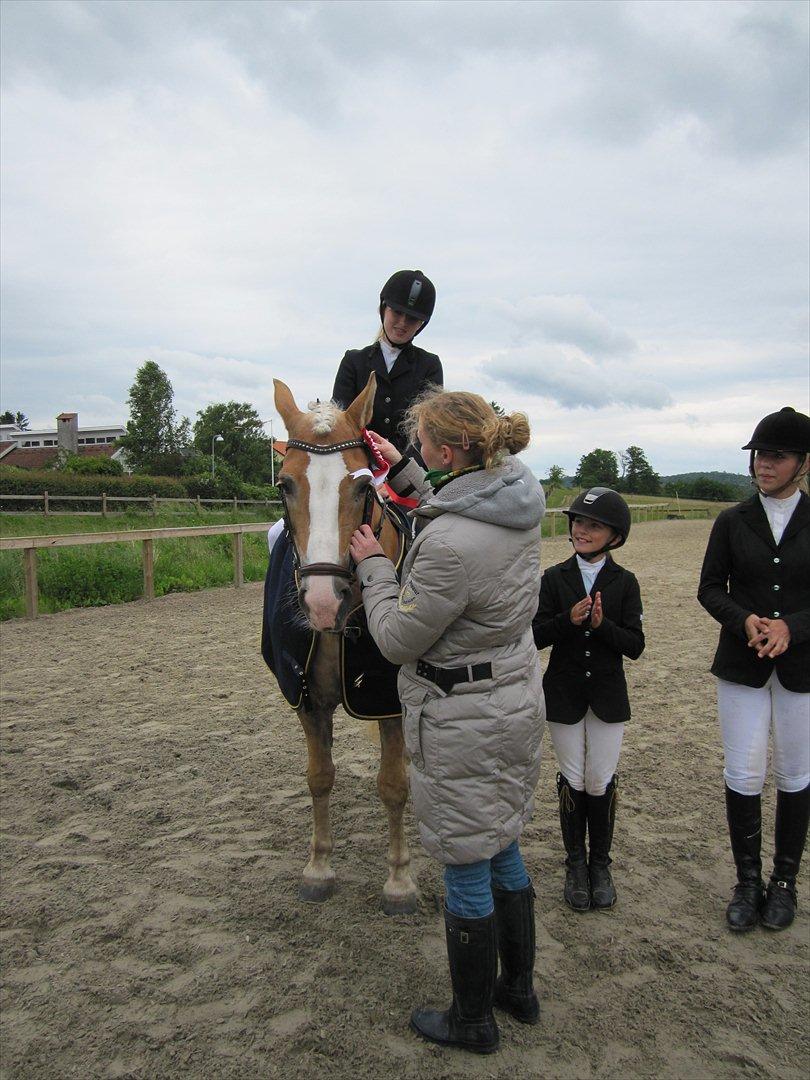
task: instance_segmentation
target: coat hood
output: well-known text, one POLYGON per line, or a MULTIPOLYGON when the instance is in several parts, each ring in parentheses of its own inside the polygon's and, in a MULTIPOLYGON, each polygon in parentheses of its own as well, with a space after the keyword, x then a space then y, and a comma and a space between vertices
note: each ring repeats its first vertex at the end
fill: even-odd
POLYGON ((542 487, 529 468, 516 457, 511 456, 498 468, 461 474, 431 495, 412 512, 416 518, 430 519, 450 513, 519 530, 525 530, 538 526, 545 512, 545 495, 542 487))

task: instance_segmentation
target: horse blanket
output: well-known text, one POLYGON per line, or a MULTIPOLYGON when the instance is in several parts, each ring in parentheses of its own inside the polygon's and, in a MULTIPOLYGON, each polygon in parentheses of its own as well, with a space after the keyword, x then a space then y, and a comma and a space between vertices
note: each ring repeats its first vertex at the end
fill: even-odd
MULTIPOLYGON (((281 693, 294 709, 308 704, 307 675, 314 654, 316 633, 303 619, 299 608, 293 558, 293 549, 286 529, 273 544, 265 583, 261 649, 263 658, 276 677, 281 693)), ((348 714, 360 720, 375 720, 400 717, 401 708, 397 692, 398 667, 385 659, 369 633, 362 604, 351 613, 341 637, 340 658, 342 705, 348 714)))

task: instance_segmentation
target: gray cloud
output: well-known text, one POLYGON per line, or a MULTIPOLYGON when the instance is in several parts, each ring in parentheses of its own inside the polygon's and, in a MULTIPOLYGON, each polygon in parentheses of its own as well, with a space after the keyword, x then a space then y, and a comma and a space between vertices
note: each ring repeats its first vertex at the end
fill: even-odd
POLYGON ((671 395, 664 385, 648 379, 640 379, 622 371, 619 365, 602 368, 587 359, 557 347, 535 347, 528 346, 499 352, 481 365, 483 375, 519 393, 549 398, 566 408, 602 409, 614 405, 659 410, 671 404, 671 395))
POLYGON ((505 301, 495 302, 494 309, 505 316, 516 328, 520 341, 542 340, 576 345, 584 351, 596 355, 626 355, 635 351, 638 345, 631 335, 612 326, 608 319, 598 312, 581 296, 545 295, 530 297, 516 304, 505 301))

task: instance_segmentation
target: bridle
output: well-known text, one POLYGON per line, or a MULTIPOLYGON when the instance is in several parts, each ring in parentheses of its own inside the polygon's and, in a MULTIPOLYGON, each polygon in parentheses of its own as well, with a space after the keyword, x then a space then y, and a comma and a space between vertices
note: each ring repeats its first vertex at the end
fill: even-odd
MULTIPOLYGON (((352 580, 355 576, 356 566, 350 556, 348 566, 329 562, 319 562, 302 565, 292 528, 291 520, 283 487, 278 488, 283 508, 287 534, 292 551, 294 573, 297 579, 306 576, 335 576, 352 580)), ((347 440, 342 442, 323 445, 309 443, 296 439, 287 440, 287 447, 321 455, 338 453, 348 449, 358 448, 369 449, 363 439, 347 440)), ((378 527, 374 530, 374 537, 378 541, 385 519, 385 503, 374 484, 371 480, 366 490, 362 524, 371 525, 375 503, 381 511, 378 527)))

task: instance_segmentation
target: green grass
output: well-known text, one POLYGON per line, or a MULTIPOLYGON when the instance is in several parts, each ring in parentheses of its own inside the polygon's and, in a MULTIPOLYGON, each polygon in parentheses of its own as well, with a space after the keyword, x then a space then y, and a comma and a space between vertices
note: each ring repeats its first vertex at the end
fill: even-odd
MULTIPOLYGON (((37 551, 40 611, 45 612, 131 601, 143 596, 142 543, 123 541, 108 544, 37 551)), ((29 536, 223 524, 268 520, 274 515, 275 507, 270 515, 227 511, 152 514, 135 512, 102 518, 76 515, 7 514, 0 517, 0 536, 29 536)), ((155 541, 154 575, 156 595, 226 585, 233 581, 232 539, 230 535, 155 541)), ((24 584, 21 551, 0 551, 0 620, 25 615, 24 584)), ((263 579, 267 567, 266 534, 244 534, 244 578, 249 582, 263 579)))

